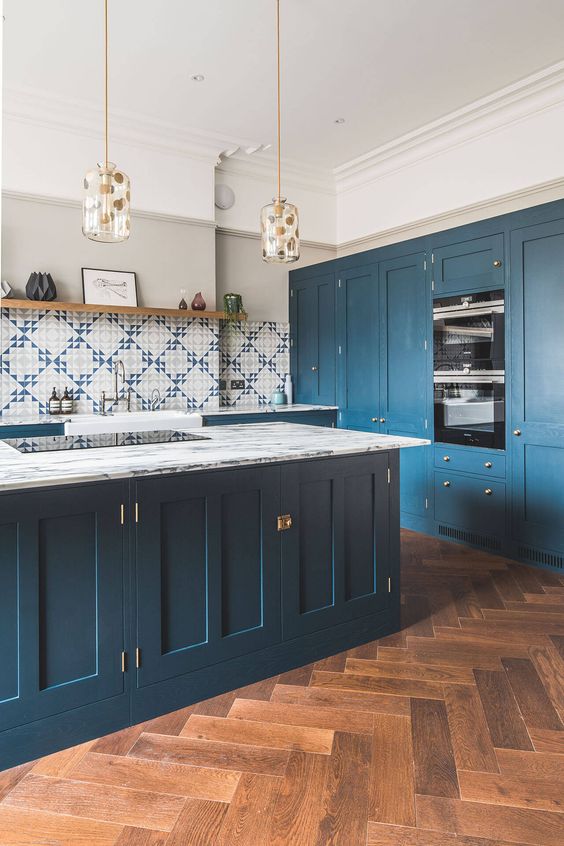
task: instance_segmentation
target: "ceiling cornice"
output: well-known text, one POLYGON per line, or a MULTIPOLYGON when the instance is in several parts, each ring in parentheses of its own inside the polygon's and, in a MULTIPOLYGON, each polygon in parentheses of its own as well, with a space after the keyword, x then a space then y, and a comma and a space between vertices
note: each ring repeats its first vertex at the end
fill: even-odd
POLYGON ((450 149, 477 139, 564 102, 564 61, 542 70, 461 108, 337 167, 333 171, 336 181, 337 194, 352 190, 450 149))
MULTIPOLYGON (((111 110, 110 115, 111 134, 113 140, 132 146, 204 161, 215 166, 220 162, 222 156, 230 156, 240 149, 247 150, 261 149, 262 144, 253 139, 235 137, 198 129, 188 129, 144 116, 120 110, 111 110)), ((6 118, 30 125, 40 126, 98 139, 102 139, 103 113, 102 108, 87 102, 56 96, 50 92, 27 88, 5 88, 3 95, 3 113, 6 118)))

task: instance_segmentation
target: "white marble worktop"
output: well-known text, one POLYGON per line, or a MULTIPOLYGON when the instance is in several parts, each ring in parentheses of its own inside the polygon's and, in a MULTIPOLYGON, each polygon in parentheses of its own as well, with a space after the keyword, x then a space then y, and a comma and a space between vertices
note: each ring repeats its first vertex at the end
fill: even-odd
POLYGON ((6 443, 0 442, 0 490, 26 489, 44 486, 217 469, 300 460, 322 457, 352 455, 392 449, 428 445, 430 441, 417 438, 409 438, 287 423, 261 423, 250 426, 246 425, 208 427, 197 434, 206 439, 174 443, 138 445, 22 454, 6 443))

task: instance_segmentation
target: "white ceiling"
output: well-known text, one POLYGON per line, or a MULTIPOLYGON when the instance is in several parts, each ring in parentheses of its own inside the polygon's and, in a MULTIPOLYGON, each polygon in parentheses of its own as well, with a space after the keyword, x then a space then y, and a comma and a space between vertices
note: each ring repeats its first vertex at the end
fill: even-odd
MULTIPOLYGON (((564 58, 564 0, 293 0, 282 0, 284 157, 310 166, 335 167, 564 58), (334 125, 336 117, 345 117, 345 125, 334 125)), ((111 108, 165 122, 184 130, 202 130, 265 145, 275 140, 275 79, 274 0, 110 0, 111 48, 111 108), (205 81, 197 84, 189 78, 193 73, 205 74, 205 81)), ((15 89, 29 88, 99 106, 101 102, 102 38, 102 0, 4 0, 4 86, 15 89)))

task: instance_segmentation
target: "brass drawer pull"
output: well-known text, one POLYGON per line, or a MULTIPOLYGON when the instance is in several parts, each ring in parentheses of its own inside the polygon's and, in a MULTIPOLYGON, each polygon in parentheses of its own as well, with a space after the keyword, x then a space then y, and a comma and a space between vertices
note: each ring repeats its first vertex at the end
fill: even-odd
POLYGON ((451 482, 447 480, 446 479, 443 483, 443 486, 449 488, 451 484, 451 482))
POLYGON ((513 429, 513 434, 518 437, 521 436, 521 430, 519 429, 515 429, 514 431, 513 429))
POLYGON ((446 455, 444 456, 443 457, 443 461, 448 462, 450 461, 450 456, 446 455))
POLYGON ((493 261, 493 264, 494 268, 500 268, 502 265, 502 261, 498 259, 497 259, 493 261))
POLYGON ((486 488, 484 492, 486 494, 484 495, 490 496, 494 493, 493 492, 491 488, 486 488))
POLYGON ((492 466, 492 462, 490 461, 486 461, 484 464, 485 468, 490 469, 492 466))

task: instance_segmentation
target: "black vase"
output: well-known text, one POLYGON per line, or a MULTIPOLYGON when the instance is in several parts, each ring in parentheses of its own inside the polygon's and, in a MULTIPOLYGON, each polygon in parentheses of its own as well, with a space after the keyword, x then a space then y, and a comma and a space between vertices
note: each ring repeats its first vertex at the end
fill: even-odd
POLYGON ((29 300, 44 301, 53 301, 56 297, 56 287, 54 282, 50 273, 44 273, 32 272, 26 285, 26 295, 29 300))

